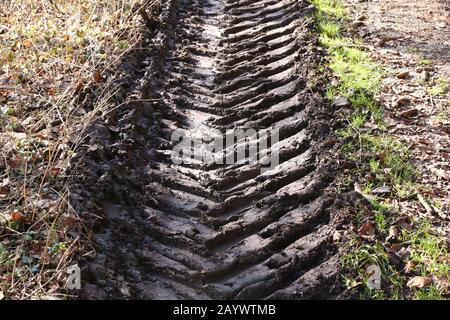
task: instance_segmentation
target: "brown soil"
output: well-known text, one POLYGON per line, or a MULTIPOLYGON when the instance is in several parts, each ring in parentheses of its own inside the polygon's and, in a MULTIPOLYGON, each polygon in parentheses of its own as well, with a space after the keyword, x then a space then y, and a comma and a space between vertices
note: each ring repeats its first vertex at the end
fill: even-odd
MULTIPOLYGON (((312 9, 306 1, 291 0, 227 1, 205 0, 172 0, 163 4, 155 32, 151 37, 150 51, 142 64, 146 66, 139 73, 142 78, 131 87, 135 100, 106 116, 104 123, 92 126, 90 148, 84 161, 85 175, 96 181, 96 187, 77 197, 91 200, 80 206, 96 213, 98 219, 92 234, 96 253, 87 257, 84 267, 84 298, 194 299, 336 298, 342 291, 338 268, 339 247, 331 239, 338 225, 334 208, 347 202, 336 202, 331 190, 335 173, 333 156, 332 117, 319 92, 308 84, 308 79, 317 79, 315 72, 320 56, 312 28, 312 9), (262 175, 260 166, 242 163, 219 166, 208 164, 174 165, 170 160, 171 132, 176 128, 195 129, 201 123, 222 130, 235 127, 250 128, 278 128, 280 132, 280 165, 262 175)), ((97 220, 85 212, 86 220, 97 220)))

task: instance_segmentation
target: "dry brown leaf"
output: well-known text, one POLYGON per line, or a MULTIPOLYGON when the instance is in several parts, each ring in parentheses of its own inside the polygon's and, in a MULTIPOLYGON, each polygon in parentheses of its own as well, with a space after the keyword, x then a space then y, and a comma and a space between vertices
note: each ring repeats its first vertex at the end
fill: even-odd
POLYGON ((411 103, 411 99, 407 96, 405 96, 398 98, 394 103, 394 107, 399 107, 404 106, 410 103, 411 103))
POLYGON ((22 166, 25 160, 19 157, 15 156, 7 160, 7 162, 9 166, 12 169, 16 169, 22 166))
POLYGON ((71 227, 75 225, 78 221, 75 217, 68 215, 64 215, 62 221, 62 225, 66 226, 67 227, 71 227))
POLYGON ((437 288, 441 291, 448 293, 450 290, 450 280, 446 278, 441 278, 436 281, 437 288))
POLYGON ((412 229, 412 223, 411 219, 407 216, 404 216, 397 219, 398 220, 394 223, 403 229, 410 230, 412 229))
POLYGON ((410 288, 423 288, 431 285, 433 282, 432 278, 429 277, 417 276, 412 278, 407 282, 407 286, 410 288))
POLYGON ((93 77, 95 82, 98 83, 102 82, 103 81, 103 77, 101 73, 97 71, 95 72, 93 77))
POLYGON ((404 269, 406 273, 410 273, 411 272, 415 269, 418 264, 418 262, 413 260, 409 260, 406 264, 405 268, 404 269))
POLYGON ((395 243, 391 244, 389 248, 390 248, 391 251, 396 252, 400 251, 402 249, 403 245, 398 243, 395 243))
POLYGON ((58 93, 57 92, 56 88, 52 87, 53 88, 49 88, 47 91, 48 95, 50 96, 54 96, 58 93))
POLYGON ((75 95, 82 91, 83 90, 85 85, 83 85, 85 84, 81 81, 77 83, 75 87, 74 92, 75 95))
POLYGON ((413 117, 418 115, 419 114, 419 110, 416 108, 410 108, 410 109, 403 111, 400 115, 400 116, 405 117, 413 117))
POLYGON ((400 72, 395 76, 399 79, 406 79, 410 75, 409 71, 403 71, 401 72, 400 72))
POLYGON ((375 230, 371 221, 368 222, 364 224, 359 228, 358 233, 361 235, 373 235, 375 234, 375 230))
POLYGON ((27 49, 31 48, 32 44, 31 40, 28 39, 22 42, 23 47, 27 49))
POLYGON ((50 172, 53 177, 57 177, 63 170, 62 168, 54 167, 50 169, 50 172))
POLYGON ((11 214, 11 220, 15 222, 21 222, 23 220, 23 216, 18 210, 14 210, 11 214))

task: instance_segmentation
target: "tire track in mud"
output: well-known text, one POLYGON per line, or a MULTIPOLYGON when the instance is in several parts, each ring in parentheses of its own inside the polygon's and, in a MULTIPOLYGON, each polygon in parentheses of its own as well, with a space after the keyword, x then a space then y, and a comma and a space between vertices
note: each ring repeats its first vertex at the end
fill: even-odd
POLYGON ((143 191, 139 203, 114 199, 104 204, 105 222, 95 235, 97 257, 86 264, 87 275, 84 298, 198 299, 257 299, 334 298, 340 293, 337 263, 338 251, 331 238, 335 228, 331 218, 334 198, 328 189, 333 180, 334 169, 324 150, 324 143, 330 131, 331 121, 320 95, 309 89, 308 80, 317 64, 317 54, 310 31, 312 10, 306 1, 296 0, 172 0, 162 6, 161 17, 164 25, 156 33, 152 45, 154 49, 140 87, 142 101, 151 101, 150 115, 144 112, 144 120, 128 114, 119 123, 144 121, 139 127, 147 133, 134 133, 134 140, 150 137, 151 141, 142 144, 141 160, 121 169, 122 174, 133 172, 136 188, 143 191), (239 163, 231 165, 218 165, 210 163, 173 164, 169 156, 174 145, 170 140, 174 129, 196 129, 201 123, 217 129, 242 128, 279 129, 279 165, 262 173, 260 164, 239 163))

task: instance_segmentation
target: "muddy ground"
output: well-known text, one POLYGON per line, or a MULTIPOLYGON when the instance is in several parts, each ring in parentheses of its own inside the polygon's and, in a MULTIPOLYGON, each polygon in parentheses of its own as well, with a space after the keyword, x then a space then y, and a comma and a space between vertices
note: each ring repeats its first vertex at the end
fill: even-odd
POLYGON ((317 70, 322 54, 313 32, 312 8, 306 1, 292 0, 227 1, 209 0, 170 0, 161 5, 158 18, 147 21, 151 31, 147 51, 136 58, 136 62, 122 66, 125 74, 122 87, 125 103, 90 128, 89 149, 82 163, 85 179, 81 193, 72 196, 82 210, 95 250, 86 256, 83 265, 83 298, 96 299, 112 298, 167 299, 281 299, 336 298, 343 292, 338 267, 339 246, 331 238, 342 223, 335 215, 336 207, 347 204, 345 199, 336 200, 333 192, 335 171, 332 109, 324 102, 317 70), (226 165, 198 162, 175 165, 169 156, 172 149, 171 134, 175 129, 192 130, 201 125, 222 130, 233 128, 279 129, 279 165, 263 173, 259 164, 238 163, 226 165))

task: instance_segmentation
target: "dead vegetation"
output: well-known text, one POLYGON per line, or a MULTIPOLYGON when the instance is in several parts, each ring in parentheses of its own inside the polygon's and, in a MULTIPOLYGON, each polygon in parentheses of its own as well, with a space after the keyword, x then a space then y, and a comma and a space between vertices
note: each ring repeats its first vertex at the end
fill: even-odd
POLYGON ((77 214, 69 202, 71 180, 78 178, 71 173, 76 165, 72 160, 79 157, 86 127, 101 114, 109 112, 116 106, 110 102, 117 90, 116 79, 112 72, 128 53, 139 49, 141 20, 147 18, 157 1, 114 0, 110 1, 85 0, 17 1, 7 0, 0 3, 0 116, 0 298, 22 299, 69 294, 61 292, 66 278, 66 268, 75 263, 73 259, 79 252, 85 230, 77 214))

